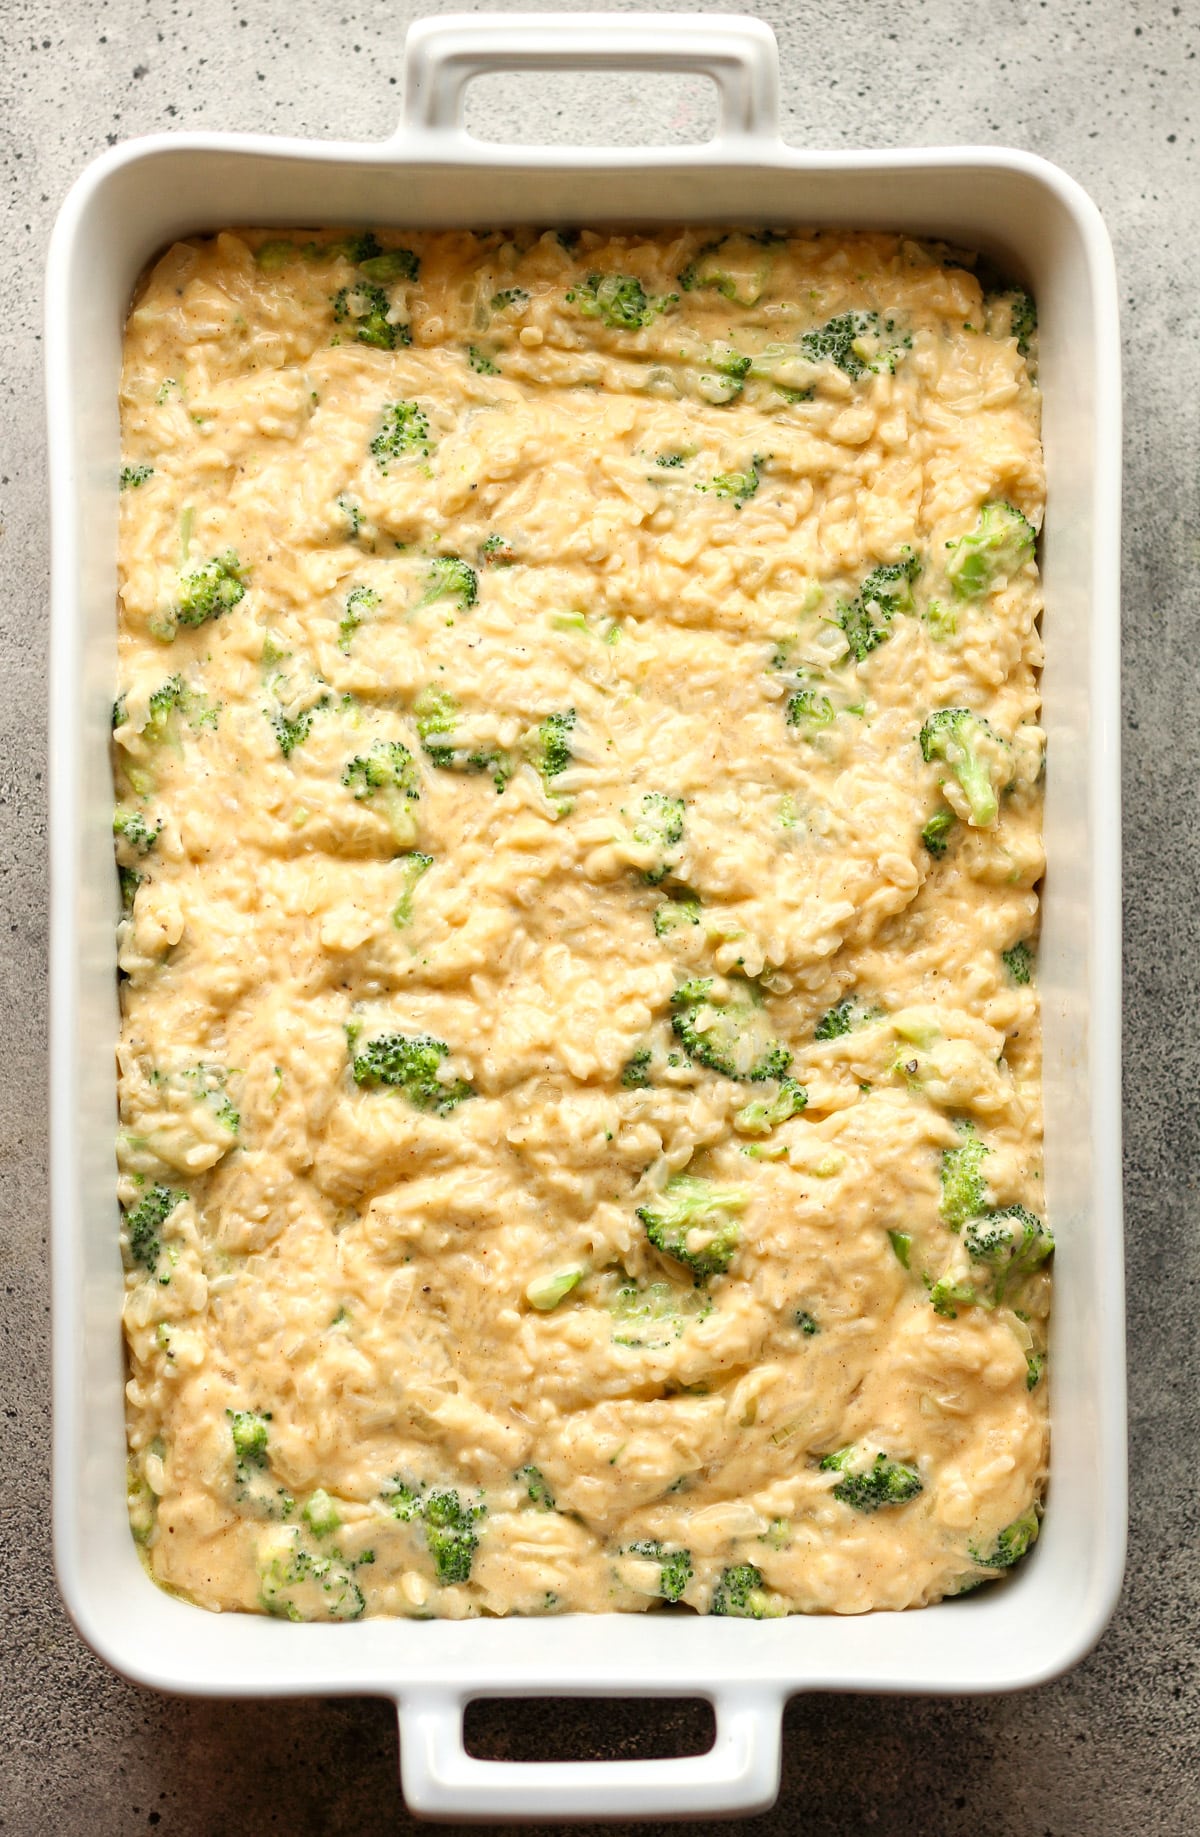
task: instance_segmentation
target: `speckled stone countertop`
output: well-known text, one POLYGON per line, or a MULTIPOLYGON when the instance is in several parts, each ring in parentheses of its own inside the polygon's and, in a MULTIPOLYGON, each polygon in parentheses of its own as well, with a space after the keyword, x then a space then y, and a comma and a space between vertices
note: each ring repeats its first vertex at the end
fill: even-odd
MULTIPOLYGON (((810 1696, 788 1708, 780 1805, 745 1830, 816 1837, 1134 1837, 1193 1837, 1200 1828, 1200 1549, 1197 1526, 1200 1119, 1200 798, 1200 335, 1200 182, 1195 117, 1200 101, 1198 0, 916 0, 798 7, 774 0, 760 9, 779 35, 787 138, 829 147, 981 142, 1028 147, 1067 168, 1095 197, 1113 233, 1121 279, 1127 420, 1125 524, 1126 1188, 1129 1234, 1132 1532, 1126 1593, 1099 1648, 1062 1682, 1013 1698, 932 1700, 810 1696)), ((41 360, 41 273, 52 216, 83 162, 119 138, 170 128, 269 130, 319 136, 384 134, 396 116, 406 4, 318 0, 4 0, 0 8, 0 417, 0 942, 5 1050, 0 1067, 0 1369, 0 1831, 27 1837, 235 1837, 276 1830, 294 1837, 371 1837, 414 1828, 399 1802, 394 1712, 377 1701, 234 1703, 164 1700, 116 1678, 81 1645, 57 1600, 49 1546, 46 1200, 46 914, 45 711, 47 536, 41 360)), ((695 135, 708 107, 696 83, 544 79, 480 84, 471 122, 493 137, 636 141, 695 135)), ((675 1704, 652 1714, 657 1750, 644 1746, 644 1708, 630 1704, 479 1707, 474 1716, 476 1750, 496 1757, 677 1752, 703 1745, 704 1717, 675 1704)))

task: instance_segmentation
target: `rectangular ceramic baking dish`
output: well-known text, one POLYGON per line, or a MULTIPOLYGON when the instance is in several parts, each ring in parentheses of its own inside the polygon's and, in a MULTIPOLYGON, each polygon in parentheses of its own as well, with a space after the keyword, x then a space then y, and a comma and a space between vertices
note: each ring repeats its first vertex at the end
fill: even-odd
POLYGON ((1115 278, 1109 241, 1096 208, 1071 178, 1032 155, 992 148, 816 153, 780 141, 777 52, 771 31, 751 17, 574 15, 448 17, 420 22, 407 35, 402 126, 380 144, 327 143, 243 135, 164 135, 119 146, 87 168, 62 206, 48 260, 47 357, 53 516, 51 725, 53 1230, 56 1561, 62 1593, 81 1634, 121 1673, 164 1690, 222 1695, 381 1694, 399 1705, 403 1789, 412 1812, 435 1817, 512 1819, 747 1814, 770 1804, 778 1789, 781 1706, 798 1690, 997 1692, 1033 1685, 1074 1665, 1100 1635, 1117 1598, 1123 1567, 1126 1501, 1120 1125, 1120 899, 1118 703, 1119 353, 1115 278), (1042 1536, 1030 1561, 1005 1585, 914 1613, 751 1622, 670 1615, 312 1625, 206 1612, 158 1591, 141 1569, 126 1519, 121 1270, 114 1178, 116 1004, 109 731, 114 688, 119 366, 124 315, 141 266, 173 237, 235 225, 639 224, 683 221, 893 228, 981 249, 1026 280, 1039 300, 1049 506, 1044 542, 1048 857, 1040 979, 1045 1008, 1046 1192, 1059 1249, 1052 1345, 1053 1476, 1042 1536), (691 72, 713 80, 721 124, 707 145, 631 150, 496 147, 472 139, 461 126, 465 85, 486 71, 582 68, 691 72), (464 1751, 461 1715, 472 1696, 571 1694, 705 1695, 716 1710, 716 1745, 698 1758, 639 1762, 525 1765, 477 1761, 464 1751))

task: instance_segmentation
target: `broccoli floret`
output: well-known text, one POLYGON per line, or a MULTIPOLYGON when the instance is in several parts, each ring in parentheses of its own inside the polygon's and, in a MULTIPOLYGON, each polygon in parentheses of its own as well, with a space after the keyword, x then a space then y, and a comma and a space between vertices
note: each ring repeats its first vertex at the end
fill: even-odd
POLYGON ((329 254, 342 255, 353 264, 358 265, 378 257, 382 252, 382 247, 374 231, 369 230, 358 232, 342 241, 330 245, 329 254))
POLYGON ((335 499, 335 507, 346 522, 348 539, 355 540, 361 533, 363 522, 363 513, 361 507, 346 494, 342 493, 335 499))
POLYGON ((729 1267, 740 1236, 736 1215, 745 1209, 751 1196, 745 1189, 719 1187, 704 1178, 681 1173, 671 1179, 662 1195, 652 1204, 636 1209, 652 1247, 690 1270, 697 1287, 713 1275, 723 1274, 729 1267))
POLYGON ((479 557, 481 564, 487 567, 507 567, 513 565, 515 556, 507 540, 498 534, 493 534, 486 538, 480 546, 479 557))
POLYGON ((493 312, 502 312, 510 309, 515 313, 523 313, 529 302, 529 293, 520 288, 510 288, 499 291, 492 296, 490 304, 493 312))
POLYGON ((438 1067, 451 1051, 447 1044, 428 1035, 409 1036, 394 1033, 380 1035, 352 1059, 352 1072, 356 1084, 370 1088, 381 1086, 399 1089, 414 1107, 445 1116, 465 1099, 475 1095, 473 1086, 466 1080, 445 1081, 438 1077, 438 1067))
POLYGON ((491 772, 497 793, 502 793, 511 774, 511 763, 504 753, 486 748, 469 749, 455 744, 453 739, 457 726, 460 709, 456 698, 448 691, 429 685, 412 704, 422 749, 437 768, 469 773, 491 772))
POLYGON ((470 343, 467 347, 467 355, 470 368, 474 373, 490 376, 497 376, 501 374, 499 367, 480 347, 470 343))
POLYGON ((721 1575, 711 1598, 709 1613, 714 1615, 760 1619, 772 1616, 771 1603, 764 1590, 764 1579, 759 1568, 750 1564, 741 1564, 725 1568, 721 1575))
POLYGON ((577 304, 582 316, 602 319, 605 324, 616 330, 637 330, 649 325, 654 318, 676 303, 678 297, 674 293, 656 298, 647 295, 639 279, 631 276, 591 274, 579 287, 566 295, 567 301, 577 304))
POLYGON ((763 1011, 750 996, 714 997, 712 978, 696 978, 680 986, 671 997, 673 1030, 693 1060, 726 1077, 753 1082, 785 1078, 791 1064, 792 1053, 769 1033, 763 1011))
POLYGON ((788 726, 803 729, 808 736, 832 725, 836 717, 834 708, 829 698, 809 686, 801 685, 789 696, 786 706, 786 722, 788 726))
MULTIPOLYGON (((437 1580, 443 1587, 468 1582, 479 1538, 474 1526, 485 1514, 485 1506, 466 1506, 456 1491, 447 1489, 430 1492, 418 1501, 415 1509, 396 1515, 421 1518, 426 1544, 433 1562, 437 1580)), ((409 1489, 403 1489, 409 1501, 414 1497, 409 1489)))
POLYGON ((260 1569, 260 1600, 267 1613, 294 1622, 302 1622, 322 1618, 343 1622, 357 1620, 365 1610, 365 1599, 353 1575, 354 1565, 346 1563, 336 1551, 316 1556, 293 1545, 271 1555, 260 1569))
POLYGON ((911 336, 899 333, 893 319, 883 320, 874 311, 848 311, 833 318, 823 326, 802 334, 798 341, 801 356, 814 363, 831 361, 852 381, 871 373, 893 373, 901 353, 911 347, 911 336))
POLYGON ((677 931, 697 926, 700 921, 701 902, 693 896, 679 900, 668 901, 656 908, 653 918, 655 935, 660 938, 666 937, 677 931))
POLYGON ((860 662, 887 639, 892 618, 898 613, 910 613, 913 609, 912 585, 921 571, 921 563, 913 553, 907 552, 898 562, 879 566, 869 573, 853 602, 838 604, 838 622, 845 634, 850 653, 860 662))
POLYGON ((947 543, 948 558, 945 569, 955 595, 961 599, 979 598, 1004 585, 1034 556, 1036 533, 1031 523, 1012 505, 1003 501, 992 501, 983 505, 975 530, 947 543))
POLYGON ((578 1265, 564 1267, 532 1279, 525 1288, 525 1297, 531 1306, 540 1312, 552 1312, 565 1297, 576 1287, 586 1274, 586 1270, 578 1265))
POLYGON ((380 605, 380 595, 373 589, 363 584, 352 588, 347 598, 344 616, 338 624, 338 644, 343 653, 348 653, 353 636, 363 621, 364 615, 380 605))
POLYGON ((163 828, 162 819, 158 820, 152 829, 139 811, 118 806, 114 813, 113 824, 113 835, 137 855, 143 857, 151 852, 156 845, 163 828))
POLYGON ((988 827, 996 822, 999 808, 998 791, 1006 781, 1003 764, 1007 751, 1005 744, 984 719, 964 707, 941 709, 927 718, 919 736, 922 757, 928 764, 938 759, 948 765, 959 785, 967 802, 971 826, 988 827))
POLYGON ((995 1546, 988 1555, 981 1555, 973 1546, 970 1552, 972 1559, 985 1568, 1000 1570, 1011 1568, 1024 1557, 1037 1539, 1040 1526, 1036 1510, 1032 1507, 999 1533, 995 1546))
POLYGON ((1040 1381, 1044 1373, 1046 1358, 1044 1353, 1029 1351, 1026 1355, 1027 1372, 1026 1385, 1027 1390, 1032 1391, 1040 1381))
POLYGON ((554 1497, 540 1469, 534 1465, 526 1465, 519 1470, 517 1478, 525 1483, 527 1496, 531 1504, 539 1511, 547 1512, 556 1510, 554 1497))
POLYGON ((656 850, 660 857, 660 864, 645 871, 645 878, 651 886, 661 883, 672 864, 665 856, 683 840, 685 820, 685 799, 657 792, 647 792, 641 799, 639 819, 633 830, 633 839, 638 845, 656 850))
POLYGON ((420 777, 416 763, 408 749, 399 742, 377 741, 367 755, 354 756, 343 769, 342 783, 351 790, 356 801, 369 801, 377 807, 388 823, 397 846, 403 848, 414 840, 417 828, 415 811, 411 807, 420 796, 420 777))
POLYGON ((674 1602, 679 1600, 693 1576, 693 1562, 689 1551, 685 1548, 667 1550, 659 1540, 643 1540, 631 1544, 628 1548, 629 1553, 656 1563, 660 1566, 659 1593, 663 1599, 674 1602))
POLYGON ((405 929, 413 920, 413 899, 416 887, 422 877, 433 865, 433 857, 416 850, 399 858, 396 863, 401 877, 399 896, 392 912, 392 920, 397 929, 405 929))
POLYGON ((620 1081, 622 1086, 627 1089, 645 1088, 651 1081, 649 1071, 652 1056, 650 1048, 646 1047, 637 1050, 626 1062, 623 1068, 620 1081))
POLYGON ((167 624, 173 637, 175 626, 197 627, 210 620, 215 620, 240 603, 246 592, 243 570, 235 553, 230 550, 184 572, 180 578, 178 595, 167 624))
POLYGON ((794 1324, 801 1333, 808 1337, 816 1335, 820 1330, 819 1324, 813 1315, 807 1310, 802 1309, 796 1311, 794 1315, 794 1324))
POLYGON ((747 470, 724 473, 715 475, 708 486, 698 485, 697 490, 706 490, 721 498, 733 501, 738 509, 757 492, 760 480, 758 468, 760 461, 756 455, 747 470))
POLYGON ((870 1513, 887 1506, 905 1504, 924 1489, 919 1474, 912 1468, 890 1459, 881 1452, 876 1454, 873 1465, 862 1471, 851 1471, 851 1463, 858 1458, 856 1448, 852 1445, 825 1456, 820 1463, 820 1470, 842 1473, 843 1477, 832 1488, 833 1498, 861 1512, 870 1513))
POLYGON ((1022 289, 1013 289, 1003 294, 990 296, 993 302, 1008 309, 1009 321, 1009 335, 1016 340, 1018 353, 1024 357, 1029 354, 1031 340, 1037 329, 1038 319, 1036 304, 1030 295, 1022 289))
POLYGON ((814 1040, 822 1042, 842 1037, 878 1019, 878 1010, 853 995, 845 995, 822 1016, 814 1031, 814 1040))
POLYGON ((735 305, 754 306, 765 291, 770 272, 772 258, 759 240, 734 235, 704 246, 677 277, 681 290, 713 289, 735 305))
POLYGON ((982 1164, 991 1151, 977 1135, 970 1124, 963 1124, 959 1126, 962 1138, 960 1146, 943 1151, 940 1176, 941 1186, 940 1213, 952 1230, 957 1231, 969 1220, 983 1213, 987 1206, 987 1187, 982 1164))
POLYGON ((118 877, 122 908, 126 914, 132 913, 137 890, 145 877, 130 867, 118 865, 118 877))
POLYGON ((384 406, 382 413, 379 430, 370 443, 370 450, 383 473, 387 473, 391 461, 416 453, 428 458, 432 451, 428 417, 414 401, 401 400, 384 406))
POLYGON ((351 257, 371 282, 385 283, 401 279, 415 283, 419 274, 419 258, 413 250, 401 247, 382 252, 374 236, 360 238, 358 247, 361 252, 369 243, 375 246, 366 254, 359 253, 351 257))
POLYGON ((234 1453, 235 1471, 239 1484, 244 1484, 252 1470, 265 1470, 269 1462, 269 1424, 271 1417, 269 1412, 237 1411, 227 1410, 234 1453))
POLYGON ((1010 1282, 1035 1272, 1055 1250, 1053 1237, 1041 1220, 1021 1205, 1016 1204, 972 1218, 965 1226, 963 1242, 972 1261, 984 1265, 994 1272, 994 1303, 1000 1306, 1010 1282))
POLYGON ((439 556, 432 561, 427 578, 426 590, 420 603, 425 606, 446 598, 454 598, 462 610, 467 610, 476 603, 478 596, 478 580, 475 570, 458 556, 439 556))
POLYGON ((573 758, 571 739, 577 716, 573 707, 564 711, 550 714, 540 723, 537 731, 534 752, 534 764, 544 779, 549 779, 569 768, 573 758))
POLYGON ((947 810, 936 812, 925 824, 920 831, 921 840, 932 857, 940 858, 946 854, 949 837, 957 821, 953 813, 947 810))
POLYGON ((144 463, 124 466, 120 471, 119 487, 121 491, 138 488, 148 480, 154 474, 154 468, 144 463))
POLYGON ((608 1304, 614 1316, 613 1344, 632 1349, 660 1349, 680 1339, 690 1321, 705 1318, 712 1310, 712 1302, 694 1289, 682 1290, 670 1282, 656 1281, 641 1286, 625 1282, 608 1304))
POLYGON ((310 1496, 302 1510, 301 1516, 307 1523, 315 1536, 320 1537, 330 1536, 341 1527, 343 1521, 334 1501, 324 1489, 317 1489, 310 1496))
POLYGON ((292 715, 287 715, 281 707, 264 711, 274 731, 279 748, 285 759, 289 760, 296 748, 305 742, 310 735, 315 714, 327 707, 329 698, 323 694, 316 702, 292 715))
POLYGON ((331 301, 335 322, 353 324, 356 340, 374 348, 388 350, 411 344, 411 329, 407 324, 394 322, 389 318, 391 305, 387 295, 381 287, 360 282, 339 290, 331 301))
POLYGON ((807 1090, 792 1078, 782 1078, 775 1098, 753 1101, 737 1112, 734 1118, 734 1126, 743 1134, 764 1135, 802 1111, 807 1103, 807 1090))
POLYGON ((1034 952, 1027 942, 1021 941, 1001 953, 1003 963, 1013 983, 1019 986, 1027 986, 1031 982, 1035 961, 1034 952))
POLYGON ((160 1233, 167 1219, 186 1196, 182 1193, 156 1183, 139 1201, 135 1208, 126 1215, 125 1222, 130 1256, 133 1262, 152 1272, 156 1269, 162 1250, 160 1233))

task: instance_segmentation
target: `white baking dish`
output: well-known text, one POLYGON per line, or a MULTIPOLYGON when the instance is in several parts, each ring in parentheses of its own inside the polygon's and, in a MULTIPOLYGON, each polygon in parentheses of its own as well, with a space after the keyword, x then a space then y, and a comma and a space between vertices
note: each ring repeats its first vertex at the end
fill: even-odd
POLYGON ((365 145, 240 136, 156 136, 115 149, 88 168, 63 204, 49 255, 47 352, 53 499, 52 773, 52 1087, 56 1558, 62 1592, 81 1633, 120 1672, 166 1690, 220 1694, 349 1693, 393 1696, 400 1710, 403 1785, 412 1811, 436 1817, 511 1819, 750 1813, 777 1793, 781 1705, 799 1689, 986 1693, 1031 1685, 1073 1665, 1100 1635, 1122 1576, 1126 1508, 1120 1134, 1118 633, 1119 355, 1115 280, 1109 243, 1097 210, 1073 181, 1033 156, 993 148, 823 155, 789 148, 778 139, 776 45, 767 27, 746 17, 577 15, 443 18, 415 25, 406 41, 404 123, 388 141, 365 145), (159 1592, 141 1570, 125 1517, 121 1270, 114 1185, 115 893, 108 744, 115 671, 114 612, 119 343, 130 290, 143 263, 174 236, 232 225, 659 222, 664 219, 899 228, 984 249, 1025 275, 1039 299, 1049 508, 1044 546, 1049 859, 1040 975, 1045 1008, 1047 1196, 1059 1247, 1052 1348, 1053 1468, 1045 1530, 1031 1559, 1007 1584, 916 1613, 753 1623, 671 1615, 318 1626, 209 1614, 159 1592), (645 151, 494 148, 471 139, 459 125, 466 81, 490 69, 589 67, 699 72, 716 82, 723 120, 708 145, 645 151), (699 1694, 715 1705, 717 1745, 693 1760, 536 1766, 478 1762, 462 1746, 464 1702, 482 1694, 699 1694))

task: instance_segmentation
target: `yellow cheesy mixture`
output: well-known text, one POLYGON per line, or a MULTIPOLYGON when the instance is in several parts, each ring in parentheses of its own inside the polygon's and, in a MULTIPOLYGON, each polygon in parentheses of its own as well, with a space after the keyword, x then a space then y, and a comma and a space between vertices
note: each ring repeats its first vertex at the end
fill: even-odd
POLYGON ((229 233, 173 246, 143 282, 128 320, 124 366, 115 834, 121 885, 120 1167, 132 1525, 154 1579, 200 1605, 313 1619, 686 1609, 752 1617, 915 1607, 1004 1575, 1036 1538, 1045 1475, 1050 1233, 1042 1204, 1040 1042, 1034 968, 1042 853, 1037 536, 1044 505, 1033 305, 958 255, 890 235, 229 233))

